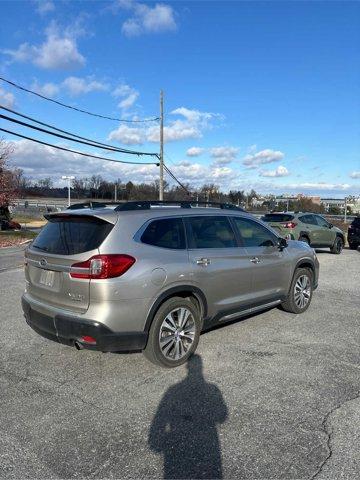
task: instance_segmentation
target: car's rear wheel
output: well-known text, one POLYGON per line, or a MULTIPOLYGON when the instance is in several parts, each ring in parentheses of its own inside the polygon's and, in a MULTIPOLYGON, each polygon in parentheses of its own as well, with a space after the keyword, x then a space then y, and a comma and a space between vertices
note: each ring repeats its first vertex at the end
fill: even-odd
POLYGON ((310 245, 310 241, 309 238, 303 235, 299 237, 299 241, 301 241, 307 243, 309 245, 310 245))
POLYGON ((186 298, 178 297, 173 297, 162 304, 156 313, 150 329, 147 345, 143 353, 152 363, 169 368, 178 366, 186 362, 191 355, 195 352, 198 344, 201 328, 201 320, 199 310, 192 301, 186 298))
POLYGON ((349 245, 350 249, 355 250, 357 250, 359 246, 359 244, 355 243, 349 243, 349 245))
POLYGON ((332 247, 330 247, 331 253, 336 254, 340 254, 342 251, 344 244, 343 240, 341 237, 337 237, 332 247))
POLYGON ((287 297, 285 301, 280 305, 285 311, 293 313, 303 313, 309 306, 311 302, 313 290, 313 275, 310 269, 304 268, 298 268, 295 272, 287 297))

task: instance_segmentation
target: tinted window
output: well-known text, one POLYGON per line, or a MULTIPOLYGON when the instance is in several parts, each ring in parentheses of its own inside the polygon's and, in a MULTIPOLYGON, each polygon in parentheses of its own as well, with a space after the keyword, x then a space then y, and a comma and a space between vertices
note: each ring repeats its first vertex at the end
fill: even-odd
POLYGON ((97 249, 107 236, 113 227, 113 225, 103 220, 92 217, 74 217, 61 218, 61 217, 50 218, 48 222, 34 241, 32 246, 36 248, 53 254, 68 255, 76 254, 97 249))
POLYGON ((315 219, 314 215, 302 215, 304 216, 300 216, 299 219, 303 223, 308 224, 317 225, 316 219, 315 219))
POLYGON ((360 227, 360 216, 359 218, 355 218, 352 223, 352 225, 356 227, 360 227))
POLYGON ((318 226, 319 225, 321 227, 329 227, 329 223, 323 218, 320 216, 315 215, 313 216, 318 226))
POLYGON ((241 237, 243 246, 246 247, 272 246, 276 244, 277 237, 269 232, 267 228, 256 222, 244 218, 234 217, 235 223, 241 237))
POLYGON ((275 214, 267 214, 261 218, 265 222, 288 222, 292 220, 293 220, 294 216, 289 214, 279 214, 273 213, 275 214))
POLYGON ((186 220, 189 226, 190 248, 228 248, 237 247, 236 239, 230 223, 227 217, 223 216, 203 216, 201 217, 188 217, 186 220))
POLYGON ((185 236, 182 218, 173 218, 171 219, 160 219, 152 221, 147 227, 141 237, 141 241, 147 244, 159 247, 173 249, 185 249, 185 236))

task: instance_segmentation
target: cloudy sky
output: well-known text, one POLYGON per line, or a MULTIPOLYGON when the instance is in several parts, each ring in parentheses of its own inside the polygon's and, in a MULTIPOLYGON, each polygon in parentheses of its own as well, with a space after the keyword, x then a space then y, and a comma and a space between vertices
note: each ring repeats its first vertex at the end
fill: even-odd
MULTIPOLYGON (((356 2, 194 2, 141 2, 126 0, 82 2, 56 1, 2 1, 1 3, 2 23, 0 34, 0 76, 59 101, 104 115, 129 120, 147 119, 159 116, 159 89, 165 91, 165 162, 182 182, 188 182, 194 187, 212 181, 224 190, 253 188, 264 193, 295 192, 337 197, 360 192, 360 63, 360 4, 356 2)), ((158 152, 159 127, 157 122, 127 123, 100 119, 67 109, 15 89, 0 80, 0 104, 77 134, 130 149, 158 152)), ((15 149, 12 162, 34 178, 50 176, 61 186, 60 175, 69 174, 80 176, 99 174, 110 179, 119 178, 123 181, 152 181, 158 177, 158 167, 150 165, 124 165, 81 157, 3 134, 5 138, 14 142, 15 149)), ((46 136, 40 133, 0 120, 1 127, 49 142, 111 158, 144 162, 149 159, 107 153, 46 136)))

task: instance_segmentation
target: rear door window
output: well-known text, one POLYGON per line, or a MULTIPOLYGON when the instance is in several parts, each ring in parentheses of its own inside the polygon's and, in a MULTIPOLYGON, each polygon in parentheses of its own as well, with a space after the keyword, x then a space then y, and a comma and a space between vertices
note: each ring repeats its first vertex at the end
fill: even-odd
POLYGON ((185 221, 186 221, 188 228, 188 232, 189 248, 194 249, 217 248, 232 248, 237 247, 236 237, 229 220, 226 216, 201 216, 197 217, 186 217, 185 221))
POLYGON ((62 217, 51 217, 32 244, 32 247, 45 252, 53 254, 66 255, 71 255, 93 250, 99 247, 113 228, 114 225, 99 218, 82 216, 74 216, 62 217))
POLYGON ((158 219, 151 222, 146 228, 141 237, 143 243, 159 247, 173 249, 185 249, 186 247, 184 227, 183 222, 181 218, 172 218, 170 219, 158 219))
POLYGON ((314 215, 303 215, 299 217, 299 219, 302 223, 314 225, 317 225, 316 219, 315 219, 314 215))

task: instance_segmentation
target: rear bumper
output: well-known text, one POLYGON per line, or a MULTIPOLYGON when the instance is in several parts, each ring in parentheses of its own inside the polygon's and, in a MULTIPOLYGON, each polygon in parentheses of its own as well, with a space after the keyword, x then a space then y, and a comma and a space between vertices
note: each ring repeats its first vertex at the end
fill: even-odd
POLYGON ((105 325, 95 321, 85 320, 75 316, 67 315, 56 315, 52 317, 39 312, 33 308, 29 302, 22 296, 22 307, 27 324, 37 333, 46 338, 66 345, 73 346, 77 343, 84 348, 106 352, 142 350, 145 348, 147 340, 147 332, 126 332, 118 333, 111 330, 105 325), (81 341, 82 336, 90 336, 96 339, 96 345, 92 344, 87 344, 81 341))

